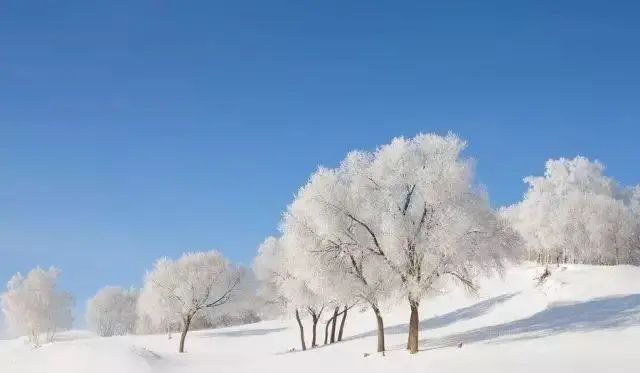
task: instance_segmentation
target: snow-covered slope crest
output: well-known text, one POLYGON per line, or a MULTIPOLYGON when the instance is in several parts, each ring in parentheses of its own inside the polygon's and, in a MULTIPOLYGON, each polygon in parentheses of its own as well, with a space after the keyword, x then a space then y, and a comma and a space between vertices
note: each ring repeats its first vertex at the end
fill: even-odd
POLYGON ((537 279, 543 268, 533 265, 523 265, 508 271, 504 277, 484 280, 479 295, 453 292, 425 302, 421 306, 421 352, 411 356, 405 351, 408 311, 402 304, 385 315, 388 352, 383 356, 375 353, 375 320, 371 311, 352 312, 348 321, 343 342, 303 352, 288 352, 298 346, 298 332, 293 321, 269 321, 238 327, 192 332, 187 339, 187 354, 177 354, 177 338, 169 339, 163 335, 101 338, 85 332, 69 332, 61 335, 58 342, 33 350, 20 339, 0 341, 0 372, 6 373, 165 372, 248 372, 267 371, 290 372, 384 372, 401 369, 405 372, 582 372, 637 372, 640 366, 640 355, 636 352, 640 342, 640 268, 627 266, 605 267, 575 265, 551 267, 552 275, 540 284, 537 279))

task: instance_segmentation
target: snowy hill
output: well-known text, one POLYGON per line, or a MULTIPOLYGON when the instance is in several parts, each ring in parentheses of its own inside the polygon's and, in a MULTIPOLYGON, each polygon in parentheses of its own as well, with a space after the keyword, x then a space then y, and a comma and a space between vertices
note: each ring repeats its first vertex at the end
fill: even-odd
POLYGON ((636 372, 640 364, 640 355, 636 352, 640 344, 640 268, 627 266, 605 267, 574 265, 552 268, 553 274, 539 286, 534 278, 540 274, 541 267, 529 265, 510 269, 504 278, 484 281, 479 295, 469 295, 462 292, 452 293, 424 302, 421 306, 421 351, 415 356, 404 351, 407 334, 408 307, 398 307, 386 313, 385 320, 388 352, 385 357, 375 353, 375 319, 370 310, 352 312, 347 322, 344 341, 303 352, 288 352, 299 346, 298 331, 293 321, 267 321, 238 327, 191 332, 187 338, 185 355, 176 353, 178 338, 168 339, 164 335, 99 338, 87 332, 68 332, 59 336, 58 342, 33 350, 20 339, 0 341, 0 373, 149 372, 254 372, 267 371, 290 372, 411 372, 615 372, 636 372))

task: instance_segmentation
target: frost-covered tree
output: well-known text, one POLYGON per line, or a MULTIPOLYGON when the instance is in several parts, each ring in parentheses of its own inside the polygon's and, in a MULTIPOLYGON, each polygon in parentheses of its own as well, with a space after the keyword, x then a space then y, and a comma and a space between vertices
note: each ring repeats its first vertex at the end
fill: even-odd
MULTIPOLYGON (((282 229, 287 240, 293 242, 290 246, 299 260, 299 265, 292 269, 298 278, 304 278, 314 292, 321 294, 324 299, 334 300, 336 306, 343 305, 343 321, 349 307, 357 303, 369 304, 375 315, 378 339, 377 351, 385 351, 384 326, 380 304, 398 287, 397 277, 377 255, 370 250, 370 239, 354 221, 353 216, 345 211, 375 213, 371 210, 369 196, 363 189, 363 184, 369 182, 364 173, 370 167, 371 155, 360 152, 353 152, 335 169, 321 168, 311 176, 309 181, 298 193, 294 201, 288 208, 283 220, 282 229)), ((335 332, 337 317, 333 316, 325 326, 325 338, 331 323, 331 339, 335 339, 335 332)), ((345 325, 341 322, 340 335, 345 325)), ((334 307, 334 315, 340 312, 334 307)))
MULTIPOLYGON (((376 263, 370 267, 393 274, 400 285, 398 290, 408 301, 411 313, 407 348, 414 354, 418 348, 418 310, 420 302, 425 296, 438 294, 451 285, 461 285, 474 290, 477 276, 502 270, 505 260, 516 256, 520 247, 518 235, 491 209, 485 195, 473 183, 472 164, 460 155, 466 144, 453 134, 445 137, 431 134, 421 134, 412 139, 398 138, 372 152, 351 152, 337 170, 320 169, 309 185, 300 191, 299 197, 305 195, 318 177, 328 173, 348 173, 344 180, 328 177, 325 185, 310 193, 313 203, 323 207, 310 214, 327 214, 332 217, 315 226, 308 217, 297 222, 319 237, 311 250, 325 250, 333 245, 358 250, 367 253, 376 263), (340 234, 325 234, 323 224, 337 224, 340 234)), ((294 202, 292 215, 299 215, 294 202)))
POLYGON ((19 273, 13 276, 7 284, 7 290, 1 295, 2 307, 6 324, 12 332, 21 335, 26 335, 31 343, 35 346, 39 346, 41 334, 45 334, 47 342, 52 342, 57 331, 70 329, 73 319, 72 315, 73 299, 69 293, 57 289, 57 283, 61 272, 53 267, 46 270, 39 267, 31 270, 25 278, 19 273))
POLYGON ((285 312, 294 314, 300 331, 301 347, 306 350, 305 336, 301 313, 308 313, 312 321, 312 333, 311 346, 315 347, 317 343, 317 325, 328 303, 323 297, 313 291, 306 280, 297 276, 296 269, 301 264, 300 259, 292 249, 291 242, 282 238, 268 237, 259 247, 257 256, 253 264, 254 273, 261 285, 258 292, 261 297, 267 300, 267 304, 281 307, 285 312))
POLYGON ((302 310, 307 312, 311 318, 312 325, 311 348, 316 347, 318 343, 318 339, 317 326, 326 308, 328 302, 316 293, 311 290, 306 282, 298 278, 293 278, 286 282, 283 290, 288 300, 289 309, 293 310, 301 332, 301 338, 303 338, 303 334, 302 320, 299 312, 302 310))
POLYGON ((181 314, 177 311, 177 306, 172 300, 165 297, 165 294, 159 291, 149 282, 145 282, 139 294, 137 302, 137 320, 136 331, 143 334, 150 333, 166 333, 170 340, 173 332, 179 331, 182 323, 181 314))
POLYGON ((260 311, 261 315, 268 318, 281 316, 287 313, 288 302, 283 290, 284 282, 292 276, 289 271, 285 261, 283 249, 278 238, 271 236, 265 239, 258 247, 257 254, 252 264, 252 268, 254 275, 258 281, 257 295, 261 303, 261 307, 260 311))
POLYGON ((600 264, 640 263, 640 248, 638 244, 640 217, 637 212, 640 188, 622 188, 611 178, 604 175, 604 166, 599 162, 593 162, 583 156, 572 159, 547 160, 545 174, 541 177, 530 176, 523 180, 530 186, 522 201, 502 210, 502 214, 510 220, 526 241, 528 260, 534 260, 545 264, 566 262, 600 264))
POLYGON ((201 314, 212 315, 215 310, 219 312, 235 304, 241 296, 243 288, 241 282, 245 272, 243 268, 233 265, 218 251, 187 253, 176 260, 165 258, 158 260, 151 271, 146 274, 139 304, 141 314, 148 315, 155 322, 163 322, 170 323, 178 319, 182 322, 182 329, 179 347, 179 352, 184 352, 184 342, 194 316, 201 314))
POLYGON ((100 336, 126 335, 135 331, 137 316, 136 308, 137 304, 138 292, 133 289, 128 290, 118 287, 109 286, 99 290, 97 294, 87 302, 86 319, 88 326, 100 336))

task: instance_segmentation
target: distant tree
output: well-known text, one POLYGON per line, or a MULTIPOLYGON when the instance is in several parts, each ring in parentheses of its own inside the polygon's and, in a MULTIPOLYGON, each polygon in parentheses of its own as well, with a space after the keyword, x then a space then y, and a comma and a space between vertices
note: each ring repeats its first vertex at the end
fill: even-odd
POLYGON ((637 217, 640 217, 640 185, 637 185, 631 189, 629 193, 630 197, 629 200, 629 204, 632 210, 637 217))
POLYGON ((138 296, 137 305, 137 320, 136 331, 143 334, 156 333, 166 333, 170 340, 172 337, 172 333, 180 330, 182 322, 181 315, 176 305, 172 300, 165 297, 165 294, 157 290, 152 283, 145 282, 138 296))
POLYGON ((572 159, 547 160, 545 174, 541 177, 528 177, 523 180, 530 185, 522 201, 506 208, 501 211, 526 240, 527 259, 546 264, 567 262, 597 264, 640 264, 640 248, 637 241, 640 236, 640 214, 638 214, 638 202, 640 198, 640 187, 630 188, 622 188, 611 178, 604 175, 604 166, 598 162, 593 162, 583 156, 572 159))
POLYGON ((61 272, 53 266, 47 270, 37 267, 24 277, 19 273, 13 276, 7 285, 7 291, 1 295, 2 308, 7 326, 16 334, 26 334, 31 344, 36 347, 40 345, 40 336, 45 333, 46 342, 53 342, 56 331, 70 329, 73 319, 72 315, 73 299, 69 293, 57 289, 57 282, 61 272))
POLYGON ((87 303, 86 320, 89 327, 94 331, 101 336, 125 335, 134 332, 136 327, 137 315, 136 309, 138 294, 137 290, 126 290, 119 287, 113 287, 109 286, 102 289, 92 298, 87 303))
POLYGON ((292 276, 289 271, 285 262, 283 249, 280 244, 279 238, 269 236, 260 244, 257 250, 257 254, 252 264, 252 268, 254 275, 258 282, 257 289, 257 297, 260 304, 259 313, 262 318, 273 318, 282 316, 287 313, 288 302, 282 289, 285 281, 292 276))
POLYGON ((216 251, 183 254, 181 258, 174 260, 164 258, 157 261, 154 266, 153 270, 147 273, 139 304, 142 313, 148 315, 155 321, 173 322, 178 317, 182 324, 182 329, 179 347, 179 352, 184 352, 185 339, 190 327, 191 322, 196 315, 204 312, 209 314, 216 310, 233 305, 241 294, 242 286, 241 282, 245 272, 242 268, 233 265, 216 251))

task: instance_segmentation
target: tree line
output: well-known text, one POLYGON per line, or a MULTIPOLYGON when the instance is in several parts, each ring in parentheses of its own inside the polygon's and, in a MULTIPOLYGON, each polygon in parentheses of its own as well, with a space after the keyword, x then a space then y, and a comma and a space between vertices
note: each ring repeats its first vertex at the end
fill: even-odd
MULTIPOLYGON (((282 215, 277 236, 267 237, 259 247, 251 269, 231 263, 218 251, 186 253, 178 259, 160 258, 146 274, 141 289, 103 288, 87 302, 86 324, 102 337, 135 333, 180 332, 178 351, 184 353, 187 334, 192 329, 286 315, 295 319, 299 329, 301 350, 342 340, 349 311, 354 307, 371 309, 377 335, 376 350, 385 352, 384 313, 391 306, 403 302, 409 309, 407 348, 413 354, 419 349, 419 308, 426 298, 444 294, 457 286, 476 293, 479 278, 501 274, 510 263, 527 260, 547 265, 553 263, 634 264, 640 263, 640 186, 624 187, 605 175, 603 164, 583 158, 548 160, 544 176, 524 178, 529 187, 521 202, 497 210, 491 207, 487 193, 474 180, 474 162, 463 154, 467 143, 455 135, 421 134, 413 138, 397 138, 373 151, 352 151, 334 168, 319 167, 299 190, 282 215), (310 344, 304 323, 311 320, 310 344)), ((0 297, 6 323, 16 334, 25 335, 35 345, 39 345, 42 333, 52 342, 56 331, 71 327, 73 300, 69 293, 56 289, 60 270, 36 268, 25 277, 15 274, 0 297)))

